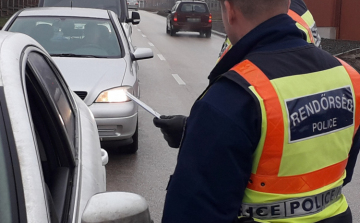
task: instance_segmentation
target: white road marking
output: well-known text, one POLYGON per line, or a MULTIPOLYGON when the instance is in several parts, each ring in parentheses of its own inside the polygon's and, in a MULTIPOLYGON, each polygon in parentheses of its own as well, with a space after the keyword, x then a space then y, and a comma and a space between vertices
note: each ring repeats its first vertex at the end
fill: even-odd
POLYGON ((140 32, 142 30, 138 29, 136 29, 140 32))
POLYGON ((154 44, 150 42, 147 43, 151 46, 154 46, 154 44))
POLYGON ((166 60, 162 54, 158 54, 156 55, 160 58, 158 59, 165 61, 166 60))
POLYGON ((146 35, 142 34, 143 37, 146 37, 146 35))
POLYGON ((172 74, 172 75, 176 81, 177 81, 179 85, 186 85, 186 83, 182 80, 178 74, 172 74))

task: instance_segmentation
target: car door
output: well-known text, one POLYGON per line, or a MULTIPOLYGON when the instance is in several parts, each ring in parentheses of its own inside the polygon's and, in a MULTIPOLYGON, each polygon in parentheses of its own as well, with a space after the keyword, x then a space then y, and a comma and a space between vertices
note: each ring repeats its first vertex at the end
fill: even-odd
POLYGON ((9 34, 2 32, 1 47, 0 51, 1 55, 0 113, 0 131, 1 137, 0 150, 1 192, 8 194, 0 197, 0 207, 8 202, 8 206, 4 211, 0 210, 1 222, 67 222, 71 208, 72 186, 74 182, 76 145, 77 140, 75 124, 76 120, 74 107, 71 101, 67 102, 69 92, 65 89, 61 79, 56 76, 49 64, 48 56, 37 47, 25 47, 36 43, 27 36, 22 34, 9 34))
POLYGON ((108 157, 105 151, 101 151, 98 133, 95 121, 89 109, 83 101, 70 91, 62 76, 48 55, 43 54, 39 51, 30 51, 27 55, 25 74, 25 83, 30 111, 33 122, 33 130, 36 137, 37 147, 42 169, 44 186, 47 194, 47 202, 50 215, 52 222, 76 222, 81 218, 82 212, 91 196, 95 194, 106 190, 105 165, 108 161, 102 162, 102 155, 108 157))
POLYGON ((16 222, 23 223, 27 222, 24 195, 21 177, 19 162, 12 129, 8 110, 4 93, 4 87, 0 85, 0 183, 0 210, 1 222, 6 223, 11 223, 16 222))
MULTIPOLYGON (((137 74, 137 72, 139 68, 138 62, 135 60, 134 62, 131 58, 130 54, 134 53, 136 47, 134 47, 130 39, 128 38, 124 38, 122 37, 127 37, 126 32, 124 28, 118 21, 113 18, 115 18, 115 14, 110 14, 110 17, 114 27, 119 32, 119 36, 118 37, 125 49, 125 55, 124 57, 127 62, 130 65, 127 67, 130 67, 129 71, 131 74, 130 76, 134 77, 135 80, 133 85, 132 85, 134 92, 133 92, 135 96, 139 97, 140 95, 139 82, 137 74)), ((125 75, 124 79, 125 79, 130 75, 125 75)))
POLYGON ((36 146, 39 157, 47 200, 47 204, 52 222, 67 222, 72 218, 73 194, 76 189, 74 187, 75 179, 76 155, 78 152, 78 129, 75 105, 70 92, 67 88, 65 83, 57 73, 50 61, 45 55, 38 51, 32 51, 27 56, 25 75, 25 84, 28 104, 33 125, 33 134, 36 140, 36 146))
POLYGON ((173 20, 175 12, 176 12, 177 8, 180 3, 181 2, 176 2, 176 3, 172 8, 170 11, 170 12, 167 17, 167 27, 169 27, 170 29, 171 25, 171 21, 173 20))

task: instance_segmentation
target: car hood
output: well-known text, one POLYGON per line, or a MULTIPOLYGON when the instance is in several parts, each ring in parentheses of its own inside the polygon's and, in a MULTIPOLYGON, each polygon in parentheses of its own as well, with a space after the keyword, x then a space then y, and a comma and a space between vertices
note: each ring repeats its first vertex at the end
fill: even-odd
POLYGON ((53 57, 53 59, 60 70, 66 81, 71 90, 75 91, 83 91, 87 92, 87 96, 85 102, 88 106, 92 103, 102 91, 116 87, 121 86, 123 81, 124 76, 126 71, 127 64, 124 58, 95 58, 53 57))

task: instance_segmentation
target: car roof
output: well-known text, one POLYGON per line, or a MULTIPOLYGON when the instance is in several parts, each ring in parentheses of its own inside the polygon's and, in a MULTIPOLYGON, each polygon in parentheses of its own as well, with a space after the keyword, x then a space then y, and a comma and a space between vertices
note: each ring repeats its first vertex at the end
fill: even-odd
POLYGON ((27 35, 20 33, 15 33, 4 31, 0 31, 0 60, 2 61, 0 69, 0 86, 3 86, 3 80, 4 76, 10 72, 1 72, 5 70, 8 71, 14 68, 19 66, 18 64, 19 60, 21 57, 23 48, 29 45, 32 45, 42 49, 46 52, 40 44, 33 39, 27 35), (14 63, 17 63, 15 66, 14 63))
POLYGON ((88 8, 64 7, 40 7, 38 8, 27 8, 20 12, 21 13, 17 16, 64 16, 81 17, 94 18, 109 19, 109 15, 107 10, 99 9, 88 8))
POLYGON ((43 199, 43 188, 35 187, 31 185, 41 185, 41 181, 40 170, 36 170, 37 166, 31 165, 34 163, 39 162, 34 142, 34 136, 32 133, 27 106, 24 96, 24 89, 22 80, 23 76, 20 69, 19 63, 22 62, 23 51, 26 46, 34 46, 41 49, 43 53, 47 54, 50 57, 42 47, 34 40, 30 37, 24 34, 4 31, 0 31, 0 59, 1 63, 0 70, 0 86, 3 87, 6 103, 2 102, 1 106, 6 106, 8 110, 12 130, 18 134, 14 134, 14 136, 17 154, 22 163, 20 165, 22 181, 26 203, 26 213, 28 222, 47 222, 47 219, 38 219, 38 216, 47 216, 45 199, 43 199))

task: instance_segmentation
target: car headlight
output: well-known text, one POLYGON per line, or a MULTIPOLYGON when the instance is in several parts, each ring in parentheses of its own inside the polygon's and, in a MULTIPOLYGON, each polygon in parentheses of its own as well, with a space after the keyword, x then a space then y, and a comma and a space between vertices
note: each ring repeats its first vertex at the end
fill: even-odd
POLYGON ((95 102, 102 103, 122 102, 132 101, 131 100, 128 96, 127 98, 126 92, 129 91, 131 94, 130 90, 131 91, 130 87, 120 87, 116 88, 104 91, 98 96, 95 102))

